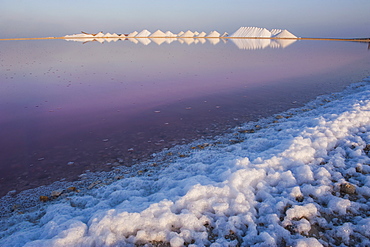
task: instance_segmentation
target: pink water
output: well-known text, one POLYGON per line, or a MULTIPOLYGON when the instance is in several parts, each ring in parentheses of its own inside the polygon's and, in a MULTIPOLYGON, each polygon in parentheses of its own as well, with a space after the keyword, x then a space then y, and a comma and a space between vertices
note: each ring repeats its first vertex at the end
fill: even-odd
POLYGON ((347 85, 369 75, 370 55, 367 44, 344 42, 299 41, 283 49, 241 50, 230 41, 226 43, 185 45, 177 43, 158 45, 152 43, 146 46, 125 41, 114 43, 83 43, 53 40, 45 41, 0 42, 0 196, 13 189, 23 190, 64 178, 74 179, 86 169, 94 171, 111 168, 111 164, 117 161, 129 166, 166 147, 221 133, 227 128, 302 105, 318 95, 342 90, 347 85))

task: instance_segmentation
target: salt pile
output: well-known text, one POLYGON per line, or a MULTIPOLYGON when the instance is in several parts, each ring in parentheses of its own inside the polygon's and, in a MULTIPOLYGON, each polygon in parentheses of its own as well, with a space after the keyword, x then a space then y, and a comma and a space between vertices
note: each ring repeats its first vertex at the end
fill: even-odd
POLYGON ((256 38, 269 38, 273 37, 278 38, 285 38, 296 39, 297 37, 288 31, 286 30, 277 29, 273 29, 269 32, 266 28, 250 27, 240 27, 237 31, 233 33, 230 37, 239 38, 243 37, 256 38))
POLYGON ((176 37, 178 36, 169 31, 168 30, 165 34, 166 37, 176 37))
POLYGON ((31 194, 22 193, 14 198, 10 193, 6 198, 13 203, 6 203, 3 198, 0 205, 3 216, 0 220, 0 246, 136 246, 140 245, 153 246, 310 246, 370 246, 370 205, 368 200, 370 196, 370 78, 349 87, 342 93, 323 96, 303 107, 252 123, 247 123, 222 137, 211 140, 200 140, 189 145, 175 147, 154 155, 154 161, 125 170, 119 180, 103 174, 87 186, 76 183, 81 191, 62 192, 59 197, 50 202, 39 202, 40 208, 26 211, 22 206, 35 199, 31 194))
POLYGON ((273 37, 282 32, 282 30, 280 29, 272 29, 271 31, 270 29, 271 35, 273 37))
POLYGON ((150 31, 149 33, 149 31, 145 29, 143 30, 136 35, 135 37, 149 37, 151 33, 150 31))
POLYGON ((161 38, 166 37, 166 34, 160 30, 158 30, 156 31, 149 36, 150 37, 163 37, 161 38))
POLYGON ((129 34, 128 35, 127 37, 135 37, 138 33, 139 32, 135 31, 129 34))
POLYGON ((213 31, 211 32, 206 36, 209 37, 216 38, 220 37, 220 33, 217 32, 217 31, 213 31))
POLYGON ((184 33, 180 35, 179 33, 178 37, 185 38, 194 37, 195 36, 193 32, 189 30, 184 33))
POLYGON ((271 37, 271 32, 269 31, 265 28, 251 27, 240 27, 237 31, 233 33, 230 37, 262 37, 267 38, 271 37))
POLYGON ((288 31, 286 30, 284 30, 282 31, 275 36, 273 37, 280 38, 290 38, 294 39, 297 38, 297 37, 288 31))
POLYGON ((198 34, 197 37, 205 37, 206 35, 206 33, 204 32, 202 32, 198 34))

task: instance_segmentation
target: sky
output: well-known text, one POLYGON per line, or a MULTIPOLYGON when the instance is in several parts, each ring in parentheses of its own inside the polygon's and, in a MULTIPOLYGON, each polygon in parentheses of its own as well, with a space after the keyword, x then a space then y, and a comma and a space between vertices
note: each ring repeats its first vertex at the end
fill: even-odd
POLYGON ((309 1, 281 0, 250 1, 244 0, 205 0, 201 1, 189 0, 158 0, 154 1, 144 0, 127 1, 123 0, 108 0, 104 1, 90 0, 65 0, 61 1, 39 0, 0 0, 0 38, 38 37, 61 36, 68 34, 80 33, 81 31, 92 32, 105 31, 103 32, 129 33, 133 31, 147 29, 152 32, 158 29, 176 32, 190 30, 207 32, 215 30, 221 33, 225 32, 232 33, 242 26, 251 26, 264 27, 268 29, 277 28, 287 29, 298 36, 303 37, 370 37, 370 19, 367 14, 370 7, 370 0, 313 0, 309 1))

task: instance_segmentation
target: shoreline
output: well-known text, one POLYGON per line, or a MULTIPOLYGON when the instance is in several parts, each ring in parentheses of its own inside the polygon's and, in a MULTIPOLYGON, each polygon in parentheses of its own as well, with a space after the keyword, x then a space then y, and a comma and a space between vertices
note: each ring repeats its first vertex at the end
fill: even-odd
POLYGON ((287 38, 265 37, 159 37, 155 36, 141 37, 89 37, 67 37, 64 36, 60 37, 47 37, 25 38, 0 38, 0 41, 15 41, 38 40, 49 40, 56 39, 60 40, 79 39, 118 39, 123 40, 135 38, 142 39, 146 38, 165 39, 226 39, 224 40, 233 39, 258 39, 281 40, 310 40, 333 41, 342 41, 363 42, 370 43, 370 38, 311 38, 307 37, 287 38))

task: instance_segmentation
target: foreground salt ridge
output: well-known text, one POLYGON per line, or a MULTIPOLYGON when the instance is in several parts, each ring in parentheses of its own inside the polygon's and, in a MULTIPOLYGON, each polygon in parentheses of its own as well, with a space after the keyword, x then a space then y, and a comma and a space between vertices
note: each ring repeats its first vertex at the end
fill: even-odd
POLYGON ((370 196, 369 164, 370 140, 370 80, 354 85, 344 93, 315 101, 305 107, 282 114, 273 119, 261 120, 258 125, 249 123, 212 145, 203 145, 189 153, 187 157, 157 168, 157 172, 148 171, 145 175, 123 179, 112 184, 80 193, 72 194, 48 204, 41 210, 18 215, 16 211, 12 217, 2 219, 0 244, 14 246, 114 246, 165 242, 177 247, 185 244, 221 246, 252 245, 289 245, 304 246, 339 245, 369 245, 370 231, 369 205, 367 201, 370 196), (333 101, 320 107, 323 101, 333 101))
POLYGON ((194 32, 189 30, 185 32, 181 31, 177 35, 169 31, 165 32, 158 30, 152 33, 145 29, 140 32, 136 31, 128 34, 105 33, 101 32, 94 34, 85 33, 69 35, 64 36, 65 39, 69 41, 86 42, 96 41, 101 43, 108 42, 116 42, 122 40, 127 40, 136 44, 140 43, 146 45, 150 44, 152 41, 158 45, 165 43, 169 44, 175 41, 188 45, 201 43, 202 44, 208 42, 214 45, 218 44, 221 40, 227 43, 227 39, 221 39, 224 38, 230 38, 236 44, 239 49, 251 50, 256 49, 263 49, 268 47, 275 48, 284 48, 295 42, 298 38, 287 30, 275 29, 269 31, 265 28, 249 27, 242 27, 229 36, 227 32, 221 35, 218 31, 212 31, 208 34, 204 32, 194 32), (252 38, 247 40, 241 38, 252 38), (267 38, 274 38, 272 39, 265 39, 267 38))

